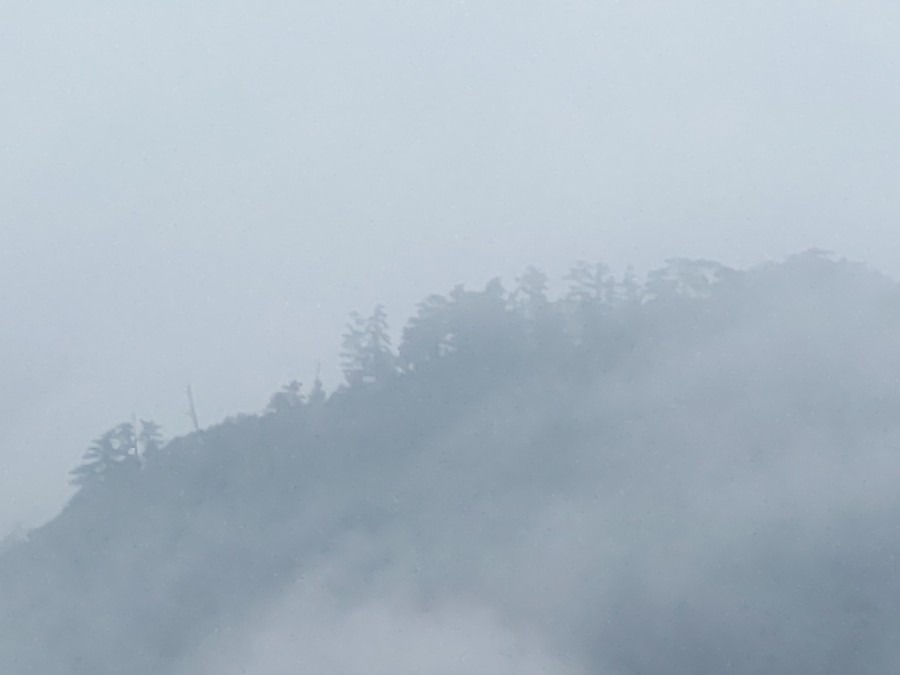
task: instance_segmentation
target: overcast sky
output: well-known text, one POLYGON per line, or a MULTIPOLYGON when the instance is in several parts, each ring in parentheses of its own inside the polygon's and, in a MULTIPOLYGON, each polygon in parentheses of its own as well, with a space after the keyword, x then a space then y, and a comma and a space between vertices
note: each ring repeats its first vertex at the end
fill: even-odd
POLYGON ((174 435, 188 430, 183 387, 193 382, 202 424, 264 406, 270 393, 292 377, 310 382, 321 359, 326 385, 337 385, 336 355, 347 312, 385 302, 398 325, 422 296, 460 282, 480 284, 498 273, 508 280, 530 262, 557 276, 578 257, 647 269, 672 256, 707 257, 742 267, 818 245, 900 276, 900 151, 900 4, 886 1, 602 1, 386 2, 194 0, 126 3, 110 0, 0 0, 0 351, 5 379, 0 394, 0 529, 20 520, 33 524, 54 514, 68 494, 66 477, 93 436, 133 415, 156 418, 174 435))

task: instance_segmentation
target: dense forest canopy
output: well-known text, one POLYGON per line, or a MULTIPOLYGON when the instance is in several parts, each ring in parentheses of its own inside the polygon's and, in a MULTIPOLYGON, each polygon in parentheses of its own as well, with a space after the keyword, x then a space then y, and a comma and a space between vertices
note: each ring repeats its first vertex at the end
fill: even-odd
POLYGON ((617 277, 603 264, 577 262, 557 298, 541 270, 528 267, 508 289, 498 278, 479 289, 460 287, 424 298, 395 343, 384 307, 351 316, 341 349, 345 383, 328 393, 320 382, 288 382, 259 414, 243 414, 168 442, 154 422, 124 423, 98 437, 71 475, 78 492, 58 518, 28 533, 16 532, 0 544, 0 671, 52 675, 430 672, 654 674, 787 673, 887 673, 900 667, 900 529, 900 414, 900 287, 874 270, 816 250, 745 271, 707 261, 675 259, 640 282, 631 271, 617 277))

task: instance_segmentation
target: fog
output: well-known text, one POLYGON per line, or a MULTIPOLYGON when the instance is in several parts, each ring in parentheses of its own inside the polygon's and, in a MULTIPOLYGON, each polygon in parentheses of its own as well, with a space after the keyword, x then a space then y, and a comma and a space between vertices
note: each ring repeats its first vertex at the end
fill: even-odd
POLYGON ((406 323, 398 346, 389 346, 381 319, 361 319, 344 339, 344 383, 329 396, 286 389, 259 415, 237 416, 161 445, 127 425, 101 437, 82 461, 78 493, 54 521, 0 547, 0 668, 51 675, 161 674, 416 673, 472 672, 625 675, 648 673, 879 674, 897 669, 900 626, 896 489, 900 358, 900 285, 866 266, 814 251, 740 271, 708 261, 672 261, 638 286, 576 266, 565 296, 551 299, 533 269, 508 292, 496 283, 425 299, 406 323))
POLYGON ((67 497, 65 474, 96 431, 131 415, 157 418, 174 434, 188 430, 183 389, 192 382, 204 422, 261 407, 269 393, 291 377, 309 381, 321 360, 325 382, 337 383, 335 344, 348 312, 384 301, 394 316, 405 316, 420 297, 458 282, 481 283, 497 273, 509 279, 528 263, 558 274, 578 256, 647 269, 674 255, 708 257, 741 267, 819 245, 896 273, 897 157, 890 140, 898 130, 896 8, 892 3, 532 2, 457 3, 201 2, 124 5, 102 0, 66 2, 0 2, 0 280, 5 290, 2 348, 5 370, 0 527, 50 517, 67 497))
MULTIPOLYGON (((619 274, 632 264, 641 277, 673 257, 707 258, 742 270, 818 246, 900 277, 898 177, 900 7, 885 1, 716 3, 707 1, 420 3, 194 1, 126 4, 104 1, 0 0, 0 283, 4 289, 0 341, 5 384, 0 395, 0 538, 20 523, 32 528, 55 517, 74 493, 67 477, 93 438, 120 421, 153 418, 174 438, 191 431, 184 388, 191 384, 203 428, 237 413, 261 411, 277 388, 295 378, 309 385, 318 371, 330 392, 342 385, 339 350, 349 312, 386 304, 395 338, 422 298, 462 283, 479 288, 498 274, 510 287, 528 264, 546 269, 556 287, 576 259, 604 260, 619 274)), ((809 309, 806 295, 776 311, 766 307, 698 353, 693 343, 667 343, 638 378, 626 363, 613 383, 577 404, 585 421, 599 410, 669 409, 655 433, 637 418, 615 447, 653 447, 664 436, 687 451, 675 473, 698 489, 603 498, 579 491, 529 510, 515 500, 495 514, 502 538, 511 519, 533 528, 498 546, 495 568, 440 571, 466 579, 464 598, 422 608, 409 580, 416 558, 391 553, 385 581, 343 611, 323 580, 361 553, 324 556, 307 581, 259 604, 232 645, 235 660, 268 675, 290 669, 299 631, 317 671, 452 672, 450 652, 466 651, 470 672, 572 672, 604 661, 584 652, 587 636, 565 641, 548 622, 556 611, 563 627, 596 620, 561 608, 581 592, 564 564, 546 594, 522 592, 550 582, 509 576, 519 555, 570 556, 572 566, 647 564, 663 551, 672 564, 645 605, 634 603, 630 620, 643 623, 665 600, 690 594, 733 553, 727 542, 673 541, 668 519, 685 519, 693 533, 732 531, 740 542, 784 508, 802 521, 812 549, 827 541, 831 515, 892 509, 890 442, 858 408, 842 432, 867 449, 861 465, 840 458, 830 427, 793 428, 787 411, 806 393, 823 406, 876 391, 873 416, 894 394, 893 335, 878 319, 883 291, 855 289, 826 316, 809 309), (726 453, 713 462, 703 448, 773 442, 793 452, 752 467, 726 453), (760 409, 735 420, 704 398, 739 384, 760 409), (863 315, 866 322, 848 362, 841 331, 863 315), (607 545, 576 551, 581 530, 608 532, 607 545), (794 368, 763 380, 772 389, 755 389, 760 363, 794 368), (392 647, 414 632, 418 649, 397 661, 392 647), (635 516, 635 504, 655 504, 646 521, 635 516), (836 456, 814 453, 824 433, 836 456), (825 363, 831 368, 825 381, 812 376, 825 363)), ((484 419, 463 418, 423 456, 442 457, 442 445, 469 447, 471 428, 502 428, 503 402, 482 412, 484 419)), ((654 492, 657 477, 622 455, 616 471, 641 476, 631 490, 654 492)), ((198 649, 191 667, 227 673, 232 664, 198 649)), ((741 594, 749 582, 736 571, 708 601, 741 594)), ((616 573, 600 578, 591 598, 615 604, 616 573)), ((609 673, 659 667, 622 654, 609 673)), ((759 291, 760 299, 789 295, 790 278, 759 291)), ((776 596, 759 612, 788 612, 776 596)), ((415 548, 401 533, 390 545, 415 548)), ((879 650, 870 664, 894 663, 879 650)), ((721 644, 735 639, 722 624, 721 644)), ((581 445, 580 463, 595 461, 581 445)))
POLYGON ((349 608, 337 606, 335 602, 315 590, 297 589, 260 617, 256 617, 246 636, 240 633, 235 644, 213 644, 202 655, 191 662, 186 672, 235 675, 250 672, 273 675, 301 672, 389 674, 413 675, 420 673, 447 674, 465 672, 536 675, 579 672, 563 655, 552 655, 542 648, 540 635, 515 632, 489 609, 471 602, 457 602, 433 611, 424 611, 406 598, 390 596, 349 608))
MULTIPOLYGON (((697 328, 697 315, 672 324, 662 344, 652 343, 596 382, 585 397, 572 397, 541 378, 497 392, 451 430, 434 439, 375 490, 401 506, 388 528, 342 530, 325 554, 308 558, 294 586, 224 638, 216 638, 191 661, 187 672, 276 675, 298 672, 371 673, 721 673, 885 673, 897 667, 896 540, 897 404, 897 286, 860 268, 832 276, 800 262, 746 275, 734 295, 722 291, 703 313, 718 329, 697 328), (541 415, 528 405, 543 394, 541 415)), ((341 497, 331 494, 318 513, 330 511, 341 497)))

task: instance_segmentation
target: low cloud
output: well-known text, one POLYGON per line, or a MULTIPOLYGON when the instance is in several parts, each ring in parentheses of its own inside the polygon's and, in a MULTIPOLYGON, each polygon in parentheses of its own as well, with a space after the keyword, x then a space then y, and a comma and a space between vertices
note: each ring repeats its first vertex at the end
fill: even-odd
POLYGON ((189 671, 206 675, 294 675, 298 673, 314 673, 322 675, 454 675, 461 673, 490 673, 494 675, 577 675, 582 672, 543 645, 540 636, 512 626, 488 606, 468 599, 442 602, 427 608, 400 591, 362 601, 344 602, 328 592, 321 580, 307 579, 300 582, 279 601, 258 614, 251 629, 238 636, 217 636, 203 651, 189 671))

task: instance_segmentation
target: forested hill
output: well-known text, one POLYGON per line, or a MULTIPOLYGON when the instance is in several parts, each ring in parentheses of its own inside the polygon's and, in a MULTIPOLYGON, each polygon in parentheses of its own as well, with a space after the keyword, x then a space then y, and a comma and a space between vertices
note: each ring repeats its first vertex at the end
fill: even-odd
POLYGON ((630 274, 615 279, 602 265, 575 265, 562 297, 548 298, 546 277, 529 268, 510 290, 497 281, 426 298, 393 346, 384 310, 353 317, 343 343, 346 383, 326 396, 320 383, 290 383, 261 414, 243 415, 166 443, 153 423, 124 424, 100 436, 71 476, 80 490, 57 519, 0 549, 0 672, 11 675, 208 675, 306 673, 596 673, 610 675, 884 673, 900 671, 900 295, 894 282, 866 268, 814 251, 741 272, 707 261, 674 260, 639 284, 630 274))

